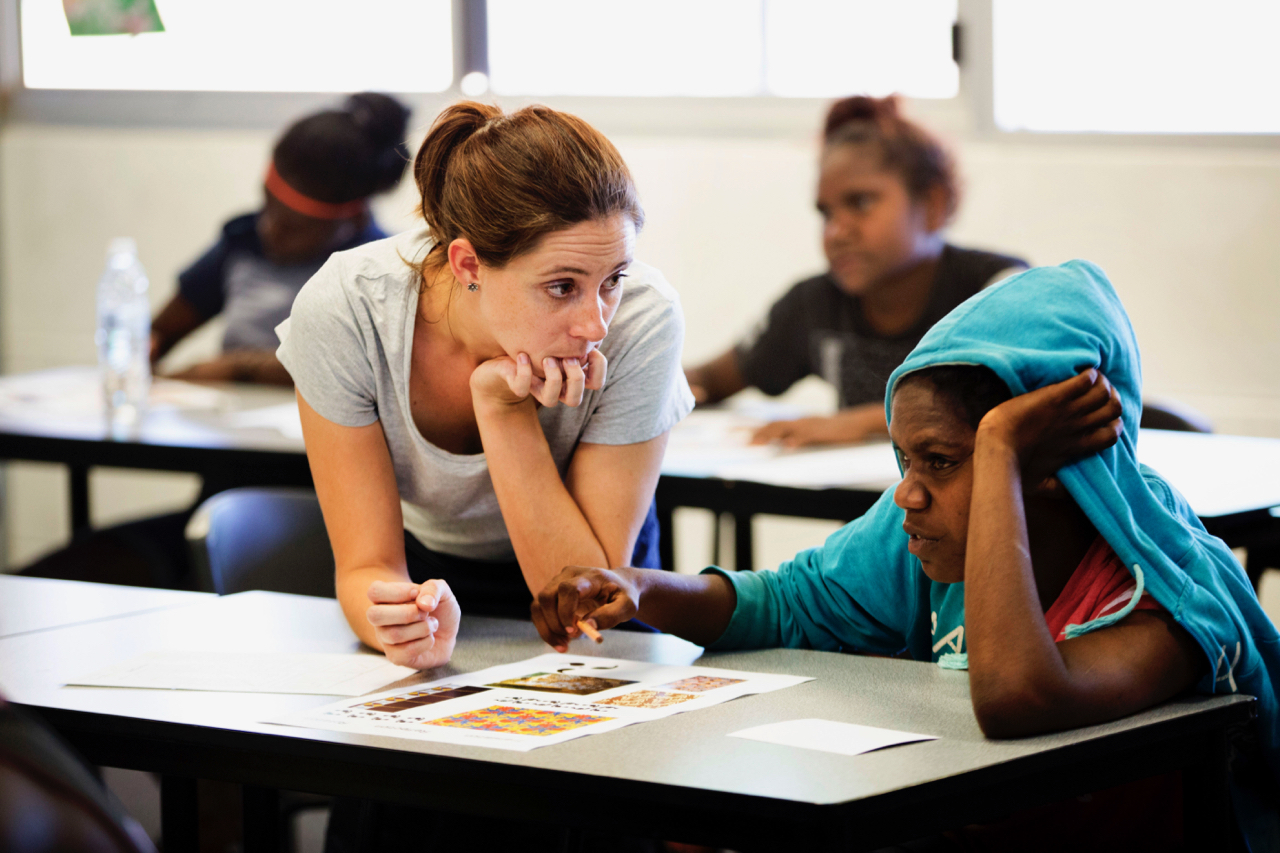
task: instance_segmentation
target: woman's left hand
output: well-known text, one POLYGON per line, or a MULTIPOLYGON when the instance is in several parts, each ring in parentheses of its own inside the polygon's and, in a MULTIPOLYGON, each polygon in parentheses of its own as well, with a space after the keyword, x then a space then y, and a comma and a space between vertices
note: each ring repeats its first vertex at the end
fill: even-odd
POLYGON ((473 400, 509 406, 518 405, 530 397, 547 407, 559 404, 574 407, 580 405, 587 390, 597 390, 603 387, 607 369, 607 360, 600 351, 592 348, 585 360, 585 367, 578 358, 559 359, 550 357, 544 359, 542 364, 544 378, 534 374, 529 356, 521 352, 517 357, 503 356, 479 364, 470 379, 473 400))
POLYGON ((978 440, 993 438, 1006 444, 1016 453, 1026 483, 1035 484, 1055 474, 1058 469, 1081 458, 1101 451, 1115 444, 1123 431, 1122 404, 1118 394, 1108 380, 1098 370, 1090 368, 1067 380, 1013 398, 989 411, 978 426, 978 440))

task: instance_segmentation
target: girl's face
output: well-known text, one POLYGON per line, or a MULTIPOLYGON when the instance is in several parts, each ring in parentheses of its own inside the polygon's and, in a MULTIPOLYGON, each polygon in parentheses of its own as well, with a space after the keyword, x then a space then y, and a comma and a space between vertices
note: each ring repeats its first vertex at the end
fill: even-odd
POLYGON ((864 295, 919 263, 926 255, 930 239, 943 224, 938 203, 913 200, 900 174, 883 168, 879 154, 871 145, 838 144, 825 148, 821 159, 816 205, 823 218, 823 246, 833 276, 841 289, 852 295, 864 295))
POLYGON ((264 205, 258 216, 256 229, 265 255, 273 263, 284 265, 296 264, 325 258, 340 246, 355 237, 364 225, 355 218, 332 220, 320 219, 300 213, 286 206, 264 187, 264 205))
POLYGON ((604 219, 584 222, 543 236, 534 249, 511 260, 502 269, 479 265, 475 280, 480 289, 473 293, 464 289, 453 298, 474 299, 493 345, 509 356, 529 354, 535 374, 544 377, 543 358, 584 358, 602 342, 621 299, 625 269, 632 263, 636 230, 631 218, 620 214, 604 219))
POLYGON ((894 491, 894 502, 905 511, 904 533, 911 538, 907 547, 921 562, 924 572, 934 581, 948 583, 963 581, 973 475, 972 458, 976 433, 956 412, 950 400, 943 396, 927 381, 907 382, 898 387, 893 399, 890 435, 903 469, 903 478, 894 491))

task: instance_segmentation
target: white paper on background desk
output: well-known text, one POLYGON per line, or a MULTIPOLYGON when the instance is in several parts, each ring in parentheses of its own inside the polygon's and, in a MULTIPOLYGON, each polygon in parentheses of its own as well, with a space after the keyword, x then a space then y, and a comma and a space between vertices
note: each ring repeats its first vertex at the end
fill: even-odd
POLYGON ((799 719, 763 725, 732 733, 728 736, 846 755, 856 755, 895 745, 937 739, 933 736, 820 719, 799 719))
POLYGON ((298 407, 295 402, 281 404, 237 412, 228 416, 227 421, 230 426, 238 428, 267 428, 276 430, 287 438, 302 440, 303 436, 298 407))
POLYGON ((778 455, 769 459, 722 466, 714 474, 721 478, 803 488, 823 488, 847 486, 859 486, 884 489, 898 482, 901 476, 891 445, 886 442, 852 446, 799 451, 778 455))
POLYGON ((309 728, 522 751, 703 708, 751 694, 768 692, 812 680, 808 677, 746 672, 695 666, 677 666, 555 653, 415 686, 341 702, 265 722, 309 728))
POLYGON ((178 651, 158 651, 143 654, 124 662, 68 682, 68 686, 87 686, 252 693, 306 694, 355 697, 384 688, 407 677, 418 674, 416 670, 390 663, 380 654, 267 653, 178 651))

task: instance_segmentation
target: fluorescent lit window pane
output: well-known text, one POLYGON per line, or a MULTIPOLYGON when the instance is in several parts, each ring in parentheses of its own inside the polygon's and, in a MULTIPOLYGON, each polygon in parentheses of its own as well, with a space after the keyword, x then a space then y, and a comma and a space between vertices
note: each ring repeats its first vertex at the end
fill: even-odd
POLYGON ((995 120, 1000 129, 1067 132, 1190 133, 1280 133, 1280 4, 1274 0, 1217 0, 1209 2, 1178 0, 993 0, 993 55, 995 120))
POLYGON ((402 92, 443 91, 452 84, 451 0, 209 0, 155 0, 166 31, 136 35, 71 37, 60 0, 21 0, 24 84, 31 88, 211 91, 279 91, 340 92, 366 90, 402 92))
POLYGON ((882 96, 896 92, 917 98, 948 98, 958 93, 959 71, 952 54, 952 27, 956 19, 956 0, 770 0, 766 6, 766 86, 769 93, 786 96, 831 97, 858 93, 882 96))
POLYGON ((487 7, 491 84, 495 93, 517 95, 735 96, 759 94, 761 87, 761 21, 763 13, 760 0, 648 0, 643 3, 605 2, 598 0, 489 0, 487 7))

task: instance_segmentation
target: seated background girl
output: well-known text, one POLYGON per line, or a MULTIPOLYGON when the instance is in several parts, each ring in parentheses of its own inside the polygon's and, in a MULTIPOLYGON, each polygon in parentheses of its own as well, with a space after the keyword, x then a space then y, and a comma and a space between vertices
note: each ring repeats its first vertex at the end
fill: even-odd
MULTIPOLYGON (((569 569, 541 593, 533 615, 545 639, 563 649, 577 632, 572 619, 589 613, 603 628, 637 612, 644 621, 716 649, 784 646, 894 654, 968 668, 975 715, 989 736, 1008 737, 1084 725, 1133 713, 1192 687, 1203 693, 1243 691, 1259 698, 1254 746, 1242 741, 1233 774, 1236 815, 1253 849, 1271 849, 1280 837, 1273 797, 1280 772, 1280 720, 1275 689, 1280 667, 1280 638, 1228 548, 1206 532, 1179 494, 1135 458, 1142 381, 1136 339, 1115 291, 1099 269, 1082 261, 1024 272, 970 299, 931 330, 890 380, 885 406, 904 476, 867 514, 775 571, 655 577, 627 570, 569 569)), ((1136 783, 1110 798, 1097 797, 1086 815, 1058 808, 1052 830, 1042 821, 1019 840, 1019 824, 1004 827, 1006 841, 1082 849, 1150 849, 1177 843, 1177 781, 1164 778, 1136 783), (1108 812, 1125 832, 1103 837, 1096 832, 1108 812)))
MULTIPOLYGON (((409 110, 394 99, 374 92, 351 95, 340 110, 327 110, 302 118, 290 126, 275 144, 263 188, 264 201, 261 210, 228 220, 217 243, 179 275, 178 291, 152 322, 151 359, 153 365, 185 337, 220 313, 226 317, 221 356, 176 372, 174 377, 193 380, 258 382, 289 385, 292 381, 275 356, 275 326, 285 319, 299 290, 333 252, 385 237, 369 213, 368 198, 398 185, 409 154, 403 142, 409 110)), ((93 532, 23 568, 23 575, 135 585, 194 589, 197 585, 184 532, 192 513, 204 500, 224 489, 255 484, 236 479, 205 477, 198 498, 184 511, 140 519, 93 532)))
POLYGON ((262 209, 233 218, 224 225, 219 240, 179 276, 178 292, 152 321, 151 359, 154 364, 189 334, 220 313, 226 320, 221 356, 172 374, 177 378, 216 381, 246 381, 288 385, 292 382, 275 357, 275 327, 286 318, 298 291, 333 253, 388 236, 373 221, 368 199, 397 187, 409 158, 404 138, 410 110, 391 97, 374 93, 350 95, 340 110, 327 110, 302 118, 289 127, 275 145, 264 183, 262 209))
POLYGON ((932 325, 972 294, 1027 264, 1020 259, 946 244, 941 233, 958 208, 959 193, 953 160, 938 138, 899 114, 897 98, 878 99, 856 96, 832 105, 825 124, 816 202, 824 220, 822 240, 830 271, 798 283, 774 304, 758 328, 736 346, 711 361, 686 371, 698 402, 715 403, 749 386, 777 396, 811 373, 836 386, 840 411, 836 415, 775 422, 759 429, 754 440, 799 445, 860 440, 886 431, 882 406, 885 381, 932 325))

